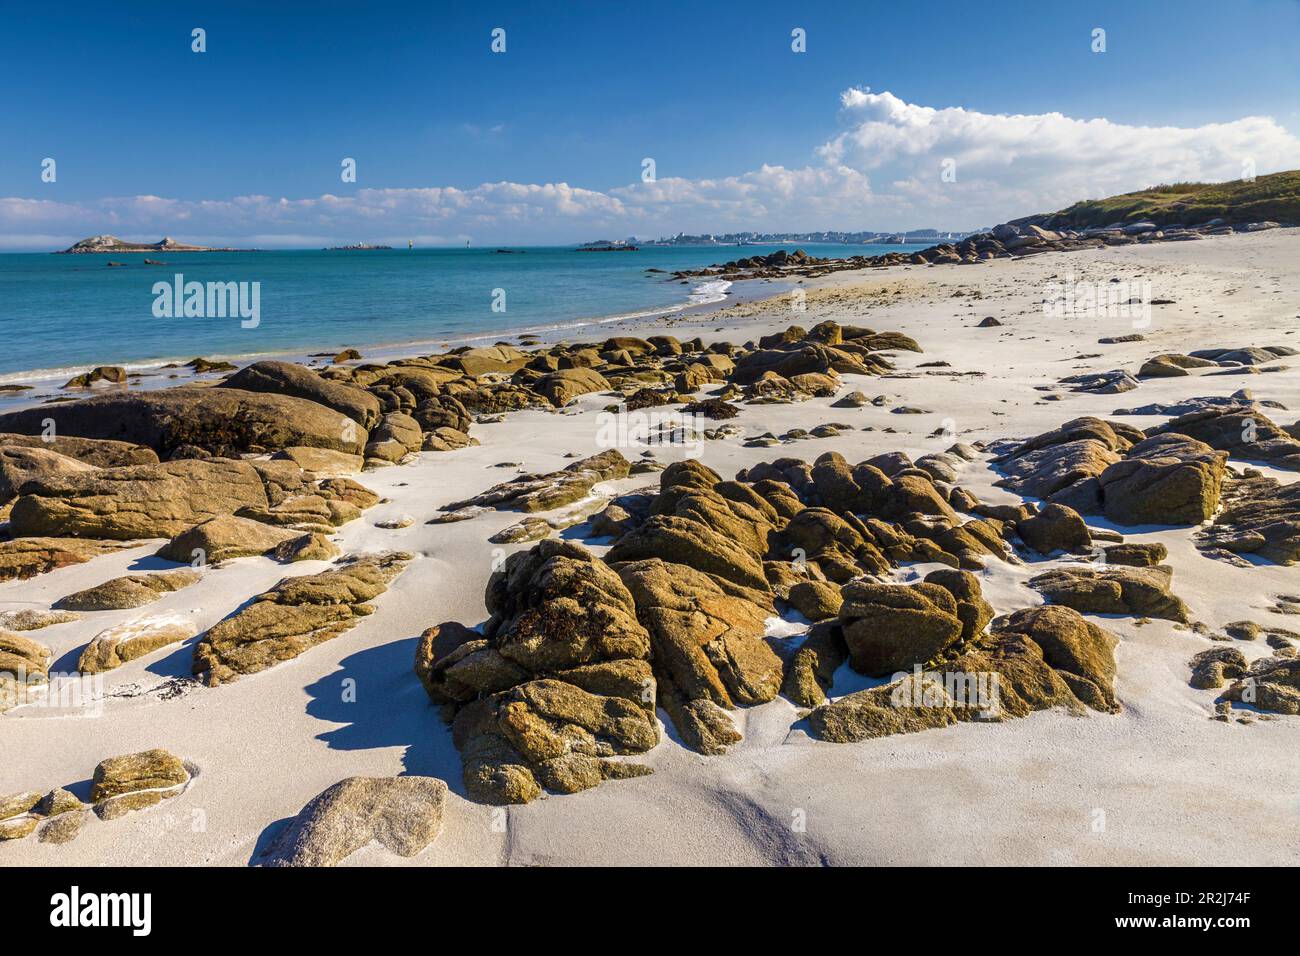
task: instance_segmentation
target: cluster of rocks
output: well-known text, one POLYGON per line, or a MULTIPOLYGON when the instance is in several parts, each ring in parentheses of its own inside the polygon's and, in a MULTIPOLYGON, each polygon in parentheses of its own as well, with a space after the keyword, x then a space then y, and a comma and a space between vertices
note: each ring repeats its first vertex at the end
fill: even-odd
MULTIPOLYGON (((813 710, 808 719, 815 736, 835 742, 850 742, 897 733, 916 732, 961 721, 998 720, 1022 717, 1039 710, 1061 707, 1077 714, 1089 709, 1113 714, 1120 709, 1113 691, 1117 637, 1067 607, 1047 606, 1024 609, 993 621, 988 631, 965 639, 954 638, 923 670, 919 662, 898 668, 905 673, 892 683, 851 694, 813 710)), ((935 583, 926 597, 889 595, 887 613, 908 614, 909 623, 930 615, 924 626, 933 637, 960 632, 961 625, 954 626, 951 604, 961 607, 944 586, 935 583)), ((908 654, 893 658, 895 663, 920 654, 908 654)), ((823 643, 833 643, 833 631, 823 643)), ((832 662, 819 662, 824 671, 832 662)), ((978 626, 982 613, 972 619, 978 626)))
MULTIPOLYGON (((754 466, 728 481, 695 459, 672 463, 661 473, 659 487, 621 494, 591 521, 591 533, 611 540, 603 559, 574 542, 546 538, 530 550, 513 553, 487 583, 489 621, 478 630, 451 621, 426 630, 418 646, 415 672, 452 727, 470 796, 491 803, 527 802, 547 791, 566 793, 649 771, 628 758, 657 744, 656 706, 664 711, 684 744, 704 754, 720 754, 742 738, 728 711, 785 695, 802 707, 821 707, 834 670, 846 660, 865 674, 884 675, 949 657, 1007 675, 1009 693, 1002 716, 1058 705, 1114 711, 1112 637, 1068 607, 1041 608, 1014 615, 992 637, 983 633, 993 615, 972 573, 991 558, 1014 561, 1013 543, 1024 540, 1086 546, 1090 539, 1081 518, 1064 507, 1046 514, 1028 505, 1001 516, 961 517, 987 507, 951 481, 977 449, 959 447, 915 462, 898 452, 853 465, 834 452, 810 464, 790 457, 754 466), (884 582, 902 562, 936 562, 949 566, 913 586, 884 582), (787 642, 768 633, 783 613, 797 612, 813 623, 801 641, 787 642)), ((833 741, 921 728, 901 710, 879 724, 857 696, 820 708, 810 723, 815 733, 833 741)), ((957 720, 958 701, 932 708, 957 720)))
POLYGON ((1263 462, 1280 469, 1300 470, 1300 441, 1271 421, 1255 403, 1240 400, 1226 401, 1205 399, 1185 403, 1176 418, 1147 430, 1086 416, 1024 441, 999 443, 993 460, 1005 476, 996 483, 1022 495, 1068 506, 1083 515, 1102 515, 1122 525, 1196 525, 1213 522, 1197 533, 1197 545, 1214 556, 1250 554, 1285 565, 1300 559, 1300 492, 1294 484, 1285 484, 1249 468, 1239 470, 1227 467, 1228 456, 1263 462))
MULTIPOLYGON (((1190 686, 1200 689, 1222 689, 1215 718, 1226 721, 1231 718, 1234 702, 1262 712, 1291 715, 1300 714, 1300 657, 1290 639, 1276 641, 1274 653, 1249 662, 1238 648, 1230 646, 1213 647, 1196 654, 1189 663, 1191 669, 1190 686)), ((1249 716, 1239 716, 1239 721, 1248 722, 1249 716)))
MULTIPOLYGON (((399 360, 388 363, 336 363, 319 371, 287 361, 259 361, 232 373, 214 387, 184 386, 144 392, 117 391, 84 400, 0 414, 0 432, 23 436, 48 435, 50 418, 56 435, 114 441, 155 452, 154 459, 237 458, 244 455, 278 453, 296 460, 305 469, 355 470, 358 456, 365 468, 395 463, 418 451, 448 451, 475 443, 467 434, 474 420, 525 408, 559 409, 590 392, 608 392, 629 401, 629 409, 686 400, 703 385, 730 383, 760 398, 773 389, 824 395, 838 387, 837 373, 876 374, 891 367, 881 351, 920 348, 906 336, 826 322, 809 331, 796 327, 756 343, 681 341, 673 336, 613 337, 600 344, 561 344, 524 351, 506 343, 399 360)), ((90 463, 85 457, 45 444, 33 447, 90 463)))
POLYGON ((1226 453, 1177 430, 1178 420, 1147 433, 1136 427, 1085 416, 1027 440, 994 446, 999 453, 993 460, 1005 476, 996 483, 1023 496, 1065 505, 1084 515, 1103 515, 1119 524, 1197 524, 1210 518, 1216 511, 1226 471, 1226 453))
POLYGON ((637 621, 633 599, 614 571, 578 545, 549 538, 530 550, 513 553, 489 581, 485 598, 491 618, 480 633, 452 621, 426 630, 417 645, 415 671, 429 695, 452 721, 453 739, 463 755, 465 788, 472 798, 494 804, 523 803, 540 796, 543 786, 561 794, 589 788, 604 779, 648 772, 643 766, 618 759, 650 750, 660 739, 654 714, 655 680, 649 663, 650 643, 646 629, 637 621))
POLYGON ((1163 353, 1146 360, 1137 373, 1137 378, 1182 377, 1190 375, 1191 370, 1209 368, 1220 369, 1219 374, 1235 374, 1239 372, 1280 371, 1285 367, 1272 364, 1280 358, 1297 355, 1297 349, 1286 346, 1251 347, 1224 349, 1220 348, 1194 351, 1188 354, 1176 353, 1163 353))
POLYGON ((110 821, 184 793, 193 778, 194 768, 164 749, 152 750, 109 758, 98 763, 93 774, 89 805, 67 789, 60 787, 46 793, 31 791, 0 797, 0 841, 20 839, 38 831, 39 841, 57 844, 67 843, 79 835, 92 811, 101 820, 110 821))

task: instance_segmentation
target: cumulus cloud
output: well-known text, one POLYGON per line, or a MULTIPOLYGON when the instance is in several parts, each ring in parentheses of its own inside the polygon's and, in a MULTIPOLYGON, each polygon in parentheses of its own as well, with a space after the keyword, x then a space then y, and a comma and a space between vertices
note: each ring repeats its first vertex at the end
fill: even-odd
POLYGON ((1103 118, 1081 119, 1058 114, 991 114, 954 107, 940 109, 908 103, 892 94, 850 88, 840 96, 846 128, 816 151, 823 162, 843 164, 888 182, 888 192, 904 198, 916 212, 955 212, 970 226, 1063 207, 1082 198, 1095 198, 1177 181, 1220 181, 1240 178, 1252 169, 1259 174, 1300 167, 1300 141, 1271 117, 1253 117, 1189 128, 1123 125, 1103 118), (953 174, 946 182, 941 174, 948 161, 953 174))
POLYGON ((297 198, 246 195, 228 199, 182 200, 146 195, 68 202, 20 197, 0 198, 0 248, 66 244, 91 232, 111 232, 136 241, 168 234, 197 243, 278 247, 359 240, 398 243, 412 237, 421 243, 572 241, 600 236, 746 230, 972 228, 1097 197, 1175 181, 1236 179, 1251 167, 1258 174, 1300 167, 1300 141, 1270 117, 1251 117, 1196 127, 1136 126, 1060 114, 992 114, 955 107, 939 108, 909 103, 890 93, 851 88, 840 95, 841 130, 828 141, 810 148, 811 163, 798 169, 771 164, 717 179, 666 178, 598 191, 562 183, 489 182, 467 189, 448 187, 358 189, 347 194, 297 198))

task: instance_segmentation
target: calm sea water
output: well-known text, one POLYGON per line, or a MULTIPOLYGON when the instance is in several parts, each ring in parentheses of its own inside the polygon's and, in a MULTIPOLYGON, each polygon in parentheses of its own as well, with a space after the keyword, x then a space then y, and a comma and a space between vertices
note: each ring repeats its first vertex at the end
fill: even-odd
MULTIPOLYGON (((528 331, 552 333, 617 316, 658 314, 725 298, 726 283, 697 280, 684 284, 648 269, 672 272, 774 251, 782 245, 734 247, 653 247, 634 252, 589 253, 567 248, 529 248, 509 255, 478 249, 149 254, 166 265, 144 265, 144 255, 0 254, 0 324, 6 346, 0 351, 0 382, 53 378, 94 365, 112 364, 138 368, 197 356, 234 358, 252 355, 466 341, 528 331), (256 328, 243 328, 238 317, 155 318, 153 284, 172 281, 177 272, 188 282, 260 282, 260 321, 256 328), (504 290, 504 311, 492 310, 503 298, 493 290, 504 290), (109 268, 109 260, 127 264, 109 268)), ((803 246, 814 256, 843 256, 921 247, 813 244, 803 246)))

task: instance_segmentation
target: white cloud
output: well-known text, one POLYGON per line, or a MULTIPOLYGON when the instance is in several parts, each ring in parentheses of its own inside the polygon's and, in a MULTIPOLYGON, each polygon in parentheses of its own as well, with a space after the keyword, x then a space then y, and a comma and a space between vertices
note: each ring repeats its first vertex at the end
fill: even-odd
POLYGON ((27 198, 0 198, 0 248, 63 246, 90 233, 110 232, 138 241, 169 235, 196 243, 282 247, 347 241, 524 243, 684 231, 847 229, 967 228, 1063 207, 1079 199, 1129 191, 1162 182, 1238 179, 1249 161, 1258 174, 1300 167, 1300 141, 1270 117, 1250 117, 1192 128, 1135 126, 1059 114, 988 114, 956 107, 938 108, 908 103, 891 93, 852 89, 840 94, 842 131, 809 151, 815 161, 799 169, 770 165, 716 179, 667 178, 598 191, 565 184, 485 183, 472 188, 439 187, 357 190, 348 194, 298 198, 247 195, 218 200, 181 200, 145 195, 72 202, 27 198), (945 181, 940 172, 951 159, 956 181, 945 181))
POLYGON ((889 191, 902 198, 919 214, 957 214, 965 225, 987 224, 1036 212, 1055 210, 1083 198, 1096 198, 1175 181, 1219 181, 1240 178, 1250 162, 1258 174, 1300 167, 1300 141, 1270 117, 1253 117, 1191 128, 1124 125, 1103 118, 1078 120, 1056 112, 1034 115, 982 113, 954 107, 939 109, 907 103, 892 94, 849 89, 840 96, 847 128, 817 150, 823 161, 840 163, 890 181, 889 191), (945 160, 953 160, 957 181, 945 183, 940 174, 945 160))

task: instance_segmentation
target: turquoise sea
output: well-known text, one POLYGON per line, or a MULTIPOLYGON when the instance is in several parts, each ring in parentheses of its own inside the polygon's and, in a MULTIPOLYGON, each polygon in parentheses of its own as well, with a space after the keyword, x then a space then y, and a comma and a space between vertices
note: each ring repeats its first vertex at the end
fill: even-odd
MULTIPOLYGON (((6 345, 0 352, 0 383, 52 379, 95 365, 109 364, 140 368, 196 357, 231 358, 413 344, 436 347, 530 331, 578 338, 581 326, 617 317, 657 315, 727 298, 727 283, 671 280, 664 274, 796 246, 645 247, 635 252, 580 252, 572 247, 524 247, 508 254, 489 249, 404 249, 361 251, 278 251, 235 253, 167 253, 98 255, 0 254, 0 323, 6 345), (246 329, 236 317, 156 317, 154 284, 172 283, 179 272, 186 282, 259 282, 259 323, 246 329), (160 259, 163 265, 144 265, 144 258, 160 259)), ((917 249, 921 246, 801 244, 811 255, 835 257, 917 249)))

